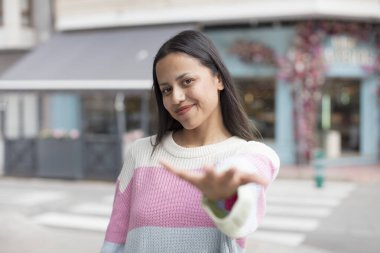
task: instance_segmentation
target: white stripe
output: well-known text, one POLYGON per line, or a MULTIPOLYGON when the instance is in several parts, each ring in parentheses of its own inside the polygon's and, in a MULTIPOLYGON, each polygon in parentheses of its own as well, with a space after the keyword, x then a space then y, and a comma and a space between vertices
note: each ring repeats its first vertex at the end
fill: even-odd
POLYGON ((48 202, 58 200, 63 198, 66 194, 59 192, 32 192, 30 193, 22 194, 15 197, 13 201, 10 201, 11 204, 22 205, 30 206, 35 205, 39 205, 48 202))
POLYGON ((39 224, 55 227, 78 229, 104 232, 107 227, 109 219, 108 218, 94 217, 82 215, 69 214, 63 213, 49 212, 51 213, 45 213, 34 217, 33 220, 39 224))
POLYGON ((253 240, 258 240, 286 245, 291 247, 295 247, 301 244, 304 240, 306 236, 305 234, 289 232, 284 232, 262 231, 258 230, 248 237, 253 240))
POLYGON ((319 188, 315 187, 315 182, 311 180, 288 180, 280 179, 275 181, 271 187, 269 188, 269 192, 275 191, 284 192, 305 193, 309 192, 316 193, 321 193, 335 195, 344 195, 349 192, 355 189, 356 187, 355 183, 349 182, 333 182, 327 181, 323 187, 319 188))
POLYGON ((109 195, 101 199, 103 200, 103 201, 107 203, 111 203, 112 204, 114 200, 114 195, 109 195))
POLYGON ((306 196, 310 197, 321 198, 329 197, 338 198, 342 199, 347 197, 351 192, 351 190, 328 191, 322 190, 313 190, 299 187, 298 189, 286 189, 270 188, 268 192, 266 193, 269 195, 278 195, 282 196, 286 195, 301 196, 306 196))
POLYGON ((267 199, 269 203, 284 204, 295 204, 304 205, 321 206, 325 206, 334 207, 339 205, 341 201, 340 199, 330 198, 317 199, 308 197, 304 197, 284 196, 279 197, 273 196, 268 196, 268 199, 267 199))
POLYGON ((306 218, 297 218, 285 216, 269 216, 269 215, 264 218, 262 223, 260 224, 260 228, 267 229, 277 229, 295 231, 302 231, 306 232, 311 231, 317 228, 320 222, 316 219, 306 218))
POLYGON ((267 208, 267 214, 272 215, 285 215, 309 217, 321 218, 329 216, 331 213, 331 209, 322 207, 305 207, 301 206, 297 207, 292 206, 276 205, 268 205, 267 208))
POLYGON ((288 190, 272 190, 270 189, 267 193, 268 196, 289 196, 300 197, 319 198, 330 198, 343 199, 347 197, 351 194, 351 191, 334 192, 320 191, 308 191, 310 190, 300 188, 300 189, 292 191, 288 190))
POLYGON ((71 208, 69 211, 74 213, 85 214, 97 215, 101 215, 109 217, 112 211, 112 205, 108 204, 88 203, 82 203, 84 204, 77 205, 71 208))

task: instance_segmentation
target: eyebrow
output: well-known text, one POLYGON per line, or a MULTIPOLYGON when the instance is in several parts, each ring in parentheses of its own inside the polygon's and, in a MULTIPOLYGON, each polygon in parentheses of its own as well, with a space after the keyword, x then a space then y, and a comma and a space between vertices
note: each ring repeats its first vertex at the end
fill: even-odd
MULTIPOLYGON (((184 73, 182 74, 175 78, 177 79, 174 80, 178 81, 178 80, 183 78, 185 76, 189 74, 190 73, 184 73)), ((168 85, 170 84, 166 82, 163 83, 159 83, 159 86, 168 85)))

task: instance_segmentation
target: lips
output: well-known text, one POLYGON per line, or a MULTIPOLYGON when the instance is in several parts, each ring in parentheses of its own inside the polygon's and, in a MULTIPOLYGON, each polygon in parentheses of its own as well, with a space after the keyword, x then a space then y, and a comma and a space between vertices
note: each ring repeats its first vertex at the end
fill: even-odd
POLYGON ((188 106, 183 106, 178 108, 175 112, 179 115, 183 115, 189 111, 192 107, 194 105, 186 105, 188 106))

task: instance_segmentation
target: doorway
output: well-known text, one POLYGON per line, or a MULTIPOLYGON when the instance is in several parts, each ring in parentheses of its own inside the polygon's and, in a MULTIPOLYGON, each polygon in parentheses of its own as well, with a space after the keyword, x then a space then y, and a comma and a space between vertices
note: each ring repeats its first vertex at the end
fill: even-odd
POLYGON ((324 137, 322 143, 326 149, 327 157, 333 158, 343 156, 359 155, 360 147, 360 79, 353 79, 333 78, 327 80, 322 91, 322 96, 319 117, 318 128, 324 137))

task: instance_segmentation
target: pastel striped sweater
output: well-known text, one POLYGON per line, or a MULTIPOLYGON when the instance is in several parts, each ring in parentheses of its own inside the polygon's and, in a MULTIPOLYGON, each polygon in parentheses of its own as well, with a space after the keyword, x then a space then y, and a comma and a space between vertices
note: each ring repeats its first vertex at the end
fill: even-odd
POLYGON ((138 140, 128 147, 123 167, 116 183, 116 189, 113 209, 101 253, 136 253, 159 252, 169 253, 186 252, 219 253, 244 252, 246 236, 256 230, 265 213, 265 187, 252 183, 238 187, 237 197, 215 203, 202 198, 201 193, 193 186, 168 172, 159 165, 159 160, 164 160, 177 168, 198 172, 205 165, 215 164, 218 171, 222 171, 233 166, 240 170, 258 173, 273 181, 279 171, 279 159, 275 152, 264 144, 253 141, 248 142, 237 137, 231 137, 219 143, 191 148, 182 147, 175 143, 170 132, 163 140, 152 155, 152 136, 138 140))

